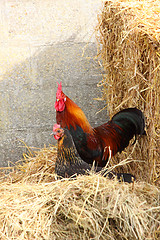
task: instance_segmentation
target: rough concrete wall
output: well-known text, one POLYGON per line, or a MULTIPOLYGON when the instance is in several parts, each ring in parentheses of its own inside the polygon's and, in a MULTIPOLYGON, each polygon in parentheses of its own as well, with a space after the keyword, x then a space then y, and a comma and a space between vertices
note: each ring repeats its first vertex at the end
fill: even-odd
POLYGON ((1 12, 0 23, 0 93, 0 166, 6 166, 9 161, 14 162, 22 157, 24 150, 21 140, 25 142, 27 146, 39 148, 51 144, 56 144, 50 134, 55 118, 54 106, 57 83, 61 81, 65 93, 82 108, 93 126, 105 122, 107 117, 106 113, 102 112, 96 115, 96 112, 102 108, 104 103, 93 99, 101 96, 101 90, 97 88, 97 84, 102 78, 101 71, 98 64, 94 59, 96 52, 96 46, 94 36, 94 30, 97 12, 101 6, 101 1, 87 0, 72 0, 68 1, 62 0, 48 0, 44 1, 40 0, 10 1, 0 1, 1 12))

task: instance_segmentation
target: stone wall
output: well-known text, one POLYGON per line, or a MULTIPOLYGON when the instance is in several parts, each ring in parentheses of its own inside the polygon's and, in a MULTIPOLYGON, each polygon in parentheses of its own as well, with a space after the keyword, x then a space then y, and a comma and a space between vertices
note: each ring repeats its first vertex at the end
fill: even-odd
POLYGON ((66 94, 82 108, 93 126, 105 122, 107 118, 106 111, 96 114, 104 105, 104 102, 95 100, 96 97, 101 97, 101 89, 97 88, 97 84, 102 78, 101 70, 98 64, 94 58, 96 55, 96 44, 94 34, 94 28, 96 24, 97 13, 101 7, 101 1, 85 1, 81 0, 77 1, 72 0, 68 1, 49 0, 45 1, 37 0, 25 1, 3 1, 0 3, 1 13, 1 29, 0 38, 1 42, 0 51, 0 130, 0 165, 4 166, 8 165, 8 161, 14 162, 21 158, 25 148, 23 142, 30 147, 40 148, 46 145, 55 144, 54 138, 50 135, 55 118, 55 114, 54 105, 57 86, 57 81, 62 82, 63 90, 66 94))

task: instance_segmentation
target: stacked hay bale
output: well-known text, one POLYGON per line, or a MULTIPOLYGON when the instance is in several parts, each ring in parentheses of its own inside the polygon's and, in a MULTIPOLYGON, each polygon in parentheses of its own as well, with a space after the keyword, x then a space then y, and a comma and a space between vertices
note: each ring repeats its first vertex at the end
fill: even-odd
POLYGON ((116 181, 112 181, 97 174, 92 174, 89 176, 80 176, 75 179, 65 179, 56 181, 52 173, 52 182, 46 182, 45 171, 41 172, 38 168, 36 176, 40 174, 43 181, 34 182, 34 180, 25 175, 21 180, 14 183, 10 181, 0 181, 0 239, 4 240, 9 239, 9 240, 16 239, 23 240, 27 239, 32 240, 36 239, 41 240, 53 239, 68 240, 73 239, 77 240, 86 239, 102 239, 100 240, 113 239, 121 240, 130 239, 153 239, 158 240, 160 236, 160 213, 159 200, 160 192, 156 186, 152 186, 146 183, 136 183, 133 185, 120 183, 116 181))
POLYGON ((147 1, 111 0, 105 2, 102 12, 98 17, 99 23, 97 27, 98 53, 103 65, 105 72, 104 78, 101 83, 104 88, 104 95, 106 99, 109 113, 111 116, 123 108, 132 107, 136 107, 140 109, 144 112, 146 119, 146 128, 147 136, 140 140, 136 145, 129 148, 121 155, 113 159, 112 164, 125 158, 137 161, 123 167, 123 171, 128 171, 135 175, 139 179, 143 179, 150 182, 158 182, 160 178, 160 1, 147 1))
POLYGON ((0 239, 4 240, 9 239, 25 240, 26 239, 32 240, 37 239, 41 240, 54 239, 66 240, 73 239, 77 240, 86 239, 103 239, 101 240, 112 239, 122 240, 129 239, 153 239, 158 240, 160 236, 160 189, 157 187, 144 182, 135 182, 131 184, 124 183, 120 183, 116 180, 110 180, 92 172, 86 176, 80 176, 70 179, 58 179, 54 171, 55 162, 57 154, 55 146, 48 148, 44 148, 34 154, 28 149, 29 155, 25 155, 23 161, 19 161, 12 167, 10 167, 11 172, 1 175, 0 180, 0 239))

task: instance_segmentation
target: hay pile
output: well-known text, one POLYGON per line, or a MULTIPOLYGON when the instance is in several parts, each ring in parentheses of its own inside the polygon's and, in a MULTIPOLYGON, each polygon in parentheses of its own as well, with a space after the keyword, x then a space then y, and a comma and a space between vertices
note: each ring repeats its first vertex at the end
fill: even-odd
POLYGON ((103 85, 104 96, 106 100, 109 113, 112 116, 121 109, 129 107, 136 107, 140 109, 144 112, 146 119, 146 128, 147 136, 140 140, 135 148, 133 147, 127 148, 124 153, 114 158, 110 164, 114 164, 129 156, 132 159, 137 161, 119 169, 122 171, 128 171, 135 175, 139 179, 144 179, 148 182, 160 183, 160 1, 148 0, 140 1, 118 0, 105 1, 105 3, 102 12, 98 17, 99 23, 97 27, 98 52, 98 56, 105 70, 104 80, 98 85, 103 85))
POLYGON ((0 186, 0 239, 4 240, 43 239, 43 240, 62 239, 68 240, 73 239, 77 240, 86 239, 141 239, 159 239, 160 235, 160 190, 156 187, 143 182, 131 184, 120 183, 115 180, 109 180, 97 174, 92 173, 88 176, 80 176, 75 179, 69 179, 57 180, 53 170, 54 168, 56 153, 53 148, 47 150, 46 148, 36 153, 36 157, 27 157, 26 162, 14 166, 11 173, 1 177, 0 186))
POLYGON ((26 153, 23 154, 23 159, 22 159, 14 164, 9 164, 11 165, 5 168, 0 168, 0 177, 0 181, 4 181, 10 183, 14 183, 22 181, 34 183, 47 182, 53 181, 55 174, 54 175, 55 164, 57 153, 57 147, 55 146, 51 146, 48 148, 44 147, 38 151, 33 151, 32 149, 25 145, 27 150, 26 149, 26 153))

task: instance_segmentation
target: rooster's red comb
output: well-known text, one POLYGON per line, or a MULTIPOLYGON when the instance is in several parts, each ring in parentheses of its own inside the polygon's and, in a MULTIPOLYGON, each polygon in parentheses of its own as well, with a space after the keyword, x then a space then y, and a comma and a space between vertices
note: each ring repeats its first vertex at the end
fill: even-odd
POLYGON ((62 91, 62 86, 61 81, 59 84, 57 81, 58 87, 56 95, 57 98, 60 98, 62 91))
POLYGON ((62 86, 61 81, 59 84, 57 81, 58 87, 57 91, 62 91, 62 86))

